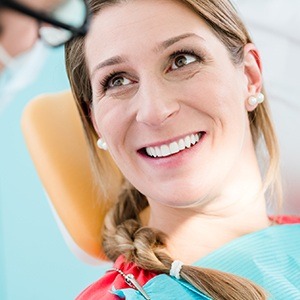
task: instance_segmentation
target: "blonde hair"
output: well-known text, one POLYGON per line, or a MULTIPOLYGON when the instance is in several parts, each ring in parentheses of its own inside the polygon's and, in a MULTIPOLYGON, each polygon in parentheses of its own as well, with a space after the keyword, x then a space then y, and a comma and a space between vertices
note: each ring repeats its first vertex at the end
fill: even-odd
MULTIPOLYGON (((81 117, 90 146, 92 165, 94 169, 96 181, 100 189, 105 192, 109 200, 106 205, 109 210, 105 219, 105 225, 103 231, 103 248, 108 258, 115 261, 119 255, 123 255, 127 260, 135 263, 143 269, 168 274, 173 260, 166 252, 166 237, 164 233, 142 225, 140 218, 140 214, 148 205, 147 199, 129 183, 121 177, 107 157, 100 158, 95 146, 97 135, 90 118, 90 110, 92 95, 91 85, 85 60, 84 45, 84 37, 80 37, 73 40, 66 45, 66 58, 67 70, 72 89, 81 117), (120 192, 118 199, 114 196, 111 187, 111 169, 118 175, 118 185, 120 192)), ((233 63, 237 65, 242 62, 244 46, 252 41, 246 29, 229 0, 181 0, 198 14, 208 25, 225 46, 233 63)), ((210 269, 184 265, 181 272, 181 277, 214 299, 266 299, 267 297, 263 289, 248 280, 238 276, 210 269)), ((254 144, 258 148, 259 140, 263 142, 269 158, 268 167, 264 179, 263 193, 267 190, 275 190, 280 199, 281 192, 279 172, 279 151, 276 137, 270 116, 270 111, 266 100, 253 112, 249 113, 250 126, 254 144)), ((97 14, 103 7, 119 4, 127 0, 90 0, 89 5, 93 14, 97 14)))

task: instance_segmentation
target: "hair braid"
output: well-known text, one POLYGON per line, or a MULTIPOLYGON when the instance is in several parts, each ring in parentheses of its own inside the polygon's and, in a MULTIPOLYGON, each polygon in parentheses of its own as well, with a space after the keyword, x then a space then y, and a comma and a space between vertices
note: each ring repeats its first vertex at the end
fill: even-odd
MULTIPOLYGON (((118 201, 108 214, 105 221, 103 244, 104 251, 108 257, 114 261, 122 254, 128 262, 132 262, 143 269, 160 273, 169 274, 173 260, 168 254, 166 247, 166 235, 159 230, 142 225, 139 215, 142 210, 147 207, 148 203, 145 197, 135 189, 127 185, 123 189, 118 201)), ((259 287, 250 281, 241 277, 231 274, 211 269, 198 267, 187 265, 183 265, 180 274, 181 277, 198 289, 216 300, 258 300, 267 299, 265 292, 259 287)))

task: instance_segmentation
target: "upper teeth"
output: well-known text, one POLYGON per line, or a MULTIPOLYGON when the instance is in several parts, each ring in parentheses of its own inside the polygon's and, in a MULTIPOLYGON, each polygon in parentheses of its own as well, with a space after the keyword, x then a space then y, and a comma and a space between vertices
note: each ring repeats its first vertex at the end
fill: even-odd
POLYGON ((192 134, 173 142, 169 144, 165 144, 160 146, 152 147, 146 147, 146 151, 149 156, 154 157, 165 157, 176 153, 190 147, 198 142, 201 136, 201 132, 197 134, 192 134))

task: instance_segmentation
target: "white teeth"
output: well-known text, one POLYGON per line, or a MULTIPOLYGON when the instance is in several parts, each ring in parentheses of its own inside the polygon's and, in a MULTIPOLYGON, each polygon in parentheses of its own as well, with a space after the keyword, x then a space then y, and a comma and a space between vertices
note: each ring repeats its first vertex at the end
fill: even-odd
POLYGON ((181 150, 185 149, 185 144, 183 139, 180 139, 178 145, 179 143, 179 150, 181 150))
POLYGON ((150 151, 152 155, 152 156, 156 156, 155 149, 151 147, 150 150, 150 151))
POLYGON ((149 156, 154 157, 165 157, 179 152, 185 149, 185 148, 189 148, 193 145, 194 145, 199 141, 201 137, 201 133, 197 134, 192 134, 187 136, 183 139, 181 139, 178 141, 173 142, 167 145, 163 145, 154 147, 148 147, 146 148, 146 152, 149 156))
POLYGON ((169 147, 170 146, 164 145, 160 147, 161 151, 161 154, 163 157, 167 156, 171 154, 169 147))
POLYGON ((162 155, 160 147, 155 147, 156 156, 161 157, 162 155))
POLYGON ((184 140, 186 148, 190 148, 191 146, 191 140, 190 136, 187 136, 187 138, 186 136, 184 140))
POLYGON ((153 148, 147 147, 146 149, 146 153, 150 156, 153 156, 152 153, 151 149, 153 148))
POLYGON ((171 154, 178 153, 179 151, 179 146, 177 142, 172 142, 169 146, 171 154))
POLYGON ((196 139, 194 135, 192 135, 191 138, 191 143, 193 146, 196 142, 196 139))

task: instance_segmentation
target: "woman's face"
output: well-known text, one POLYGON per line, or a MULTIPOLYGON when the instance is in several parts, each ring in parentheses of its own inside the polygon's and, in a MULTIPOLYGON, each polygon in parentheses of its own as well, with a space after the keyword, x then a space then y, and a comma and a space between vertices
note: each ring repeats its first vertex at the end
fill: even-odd
POLYGON ((237 173, 253 155, 253 150, 245 105, 246 98, 250 96, 249 79, 245 72, 243 64, 239 66, 233 65, 226 49, 201 18, 179 1, 169 0, 135 0, 105 8, 94 19, 85 44, 86 56, 93 92, 92 114, 95 127, 99 135, 104 138, 115 161, 127 179, 140 191, 150 199, 170 206, 185 206, 214 197, 221 191, 230 176, 237 173))

